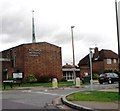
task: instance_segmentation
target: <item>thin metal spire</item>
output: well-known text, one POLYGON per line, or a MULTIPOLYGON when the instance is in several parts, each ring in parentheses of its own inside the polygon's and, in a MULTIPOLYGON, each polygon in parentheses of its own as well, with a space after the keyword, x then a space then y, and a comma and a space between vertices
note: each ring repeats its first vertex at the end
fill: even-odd
POLYGON ((34 10, 32 10, 32 43, 35 43, 36 41, 35 35, 35 31, 34 20, 34 10))

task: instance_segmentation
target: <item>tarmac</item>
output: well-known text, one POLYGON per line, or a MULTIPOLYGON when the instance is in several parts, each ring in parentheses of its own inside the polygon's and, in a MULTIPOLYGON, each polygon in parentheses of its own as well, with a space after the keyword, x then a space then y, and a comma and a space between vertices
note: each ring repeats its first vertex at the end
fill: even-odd
MULTIPOLYGON (((67 100, 66 97, 67 96, 69 95, 69 94, 62 97, 57 98, 54 100, 53 101, 53 105, 60 109, 62 109, 66 111, 68 110, 69 111, 70 108, 69 107, 73 108, 73 110, 71 111, 74 111, 74 109, 78 111, 78 110, 81 111, 120 111, 120 103, 116 102, 97 102, 83 101, 85 102, 81 101, 72 101, 72 102, 67 100)), ((30 90, 29 89, 37 90, 35 91, 39 90, 37 89, 41 90, 41 91, 46 89, 45 87, 41 87, 37 88, 39 87, 35 88, 37 87, 28 88, 30 87, 24 89, 30 90)), ((99 91, 111 91, 118 92, 118 88, 112 88, 114 89, 110 88, 112 89, 103 89, 99 91)), ((18 88, 19 91, 20 89, 23 90, 24 88, 20 87, 22 88, 18 88)), ((47 88, 48 91, 50 89, 48 88, 47 88)))

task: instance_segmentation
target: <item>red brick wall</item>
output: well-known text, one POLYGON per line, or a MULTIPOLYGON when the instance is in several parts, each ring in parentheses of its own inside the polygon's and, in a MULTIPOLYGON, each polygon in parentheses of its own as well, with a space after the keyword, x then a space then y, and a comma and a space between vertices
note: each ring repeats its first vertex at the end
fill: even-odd
POLYGON ((96 61, 98 62, 93 62, 92 66, 93 64, 93 73, 98 73, 99 74, 104 72, 104 62, 102 61, 96 61))
POLYGON ((104 61, 101 61, 93 62, 93 73, 99 72, 97 73, 102 73, 106 70, 110 70, 114 71, 117 70, 118 72, 118 63, 113 63, 112 61, 112 64, 107 64, 107 60, 105 58, 104 61))
POLYGON ((89 74, 90 74, 90 70, 89 66, 81 66, 80 69, 80 78, 82 78, 83 74, 87 72, 89 74))
MULTIPOLYGON (((21 45, 16 47, 12 49, 15 55, 16 55, 16 59, 15 64, 14 71, 19 70, 22 72, 24 72, 24 78, 25 78, 31 74, 35 74, 37 77, 41 75, 47 75, 51 77, 56 77, 60 80, 62 77, 62 61, 61 52, 61 48, 51 44, 44 42, 42 43, 37 43, 21 45)), ((3 52, 5 56, 7 52, 8 53, 9 49, 6 53, 6 51, 3 51, 3 52)), ((10 66, 8 66, 8 69, 13 68, 10 66)), ((2 66, 5 67, 5 65, 2 66)))
POLYGON ((104 69, 107 70, 114 70, 112 71, 117 70, 118 72, 118 60, 117 63, 114 63, 112 58, 112 64, 107 64, 107 59, 105 59, 104 62, 104 69))
MULTIPOLYGON (((94 62, 96 61, 92 62, 92 69, 93 73, 100 74, 104 72, 106 70, 113 70, 113 71, 117 70, 118 72, 118 62, 116 63, 111 62, 113 63, 111 64, 107 64, 107 60, 106 59, 103 61, 98 61, 94 62)), ((81 74, 85 72, 89 72, 89 67, 87 66, 81 66, 80 69, 81 74)))
POLYGON ((24 57, 24 49, 22 45, 19 47, 14 48, 14 51, 16 56, 15 61, 15 65, 14 69, 17 70, 21 70, 19 71, 24 72, 24 60, 25 62, 24 57))
POLYGON ((40 44, 42 45, 37 44, 29 45, 25 45, 24 48, 24 60, 25 58, 24 66, 25 70, 24 71, 27 77, 30 74, 35 74, 37 76, 43 75, 47 75, 56 77, 57 76, 60 80, 62 77, 62 65, 61 52, 61 48, 57 47, 56 47, 53 45, 45 43, 40 44), (31 56, 30 54, 30 50, 32 50, 31 52, 39 51, 36 53, 40 53, 36 56, 31 56))

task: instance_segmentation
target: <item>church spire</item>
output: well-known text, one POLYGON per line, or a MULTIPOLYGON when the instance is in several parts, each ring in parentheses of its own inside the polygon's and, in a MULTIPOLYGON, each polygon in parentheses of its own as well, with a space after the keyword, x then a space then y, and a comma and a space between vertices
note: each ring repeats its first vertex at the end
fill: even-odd
POLYGON ((34 10, 32 10, 32 43, 35 43, 36 41, 35 35, 35 31, 34 20, 34 10))

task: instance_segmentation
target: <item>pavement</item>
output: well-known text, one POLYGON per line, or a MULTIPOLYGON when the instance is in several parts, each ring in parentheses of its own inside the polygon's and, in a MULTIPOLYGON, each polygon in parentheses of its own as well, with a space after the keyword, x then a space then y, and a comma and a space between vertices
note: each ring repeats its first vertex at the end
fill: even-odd
MULTIPOLYGON (((62 102, 70 107, 71 107, 77 110, 84 111, 120 111, 120 103, 116 102, 97 102, 83 101, 74 101, 70 102, 72 101, 67 101, 66 96, 69 96, 67 95, 61 98, 62 102)), ((116 89, 103 89, 99 91, 111 91, 118 92, 118 91, 117 87, 116 89)))

